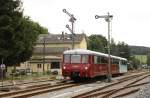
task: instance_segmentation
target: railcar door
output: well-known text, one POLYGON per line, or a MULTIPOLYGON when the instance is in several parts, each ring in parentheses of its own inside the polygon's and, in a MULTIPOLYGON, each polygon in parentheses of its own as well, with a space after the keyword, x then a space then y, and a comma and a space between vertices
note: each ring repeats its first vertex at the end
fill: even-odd
POLYGON ((93 65, 94 69, 93 72, 94 70, 94 75, 97 76, 99 75, 99 63, 98 56, 94 56, 94 64, 93 65))
POLYGON ((101 72, 104 76, 105 75, 108 73, 108 67, 107 69, 108 65, 108 60, 106 59, 109 59, 105 57, 101 57, 101 68, 102 66, 101 72))
POLYGON ((111 61, 111 72, 112 74, 116 74, 119 73, 118 70, 119 66, 118 68, 119 64, 119 60, 117 59, 112 58, 111 61))
POLYGON ((124 73, 127 72, 127 65, 126 61, 120 60, 119 63, 119 71, 120 73, 124 73))

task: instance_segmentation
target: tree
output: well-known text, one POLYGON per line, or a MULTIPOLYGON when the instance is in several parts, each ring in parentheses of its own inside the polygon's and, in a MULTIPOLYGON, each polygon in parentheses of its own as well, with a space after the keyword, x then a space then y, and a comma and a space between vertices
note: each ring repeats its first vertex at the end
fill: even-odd
POLYGON ((8 0, 1 0, 0 3, 0 51, 1 51, 0 55, 0 59, 2 59, 3 58, 5 63, 6 63, 6 59, 8 59, 8 56, 12 55, 12 48, 13 50, 12 45, 16 42, 12 41, 13 39, 13 35, 16 30, 17 27, 19 23, 19 21, 22 17, 22 11, 20 6, 21 4, 21 2, 17 0, 18 1, 8 0))
POLYGON ((140 65, 140 61, 139 60, 134 57, 136 56, 132 56, 129 58, 130 64, 131 67, 132 65, 133 69, 137 69, 141 66, 138 65, 140 65))
POLYGON ((130 58, 130 51, 128 45, 123 42, 119 42, 117 45, 118 55, 116 55, 124 58, 128 58, 126 59, 130 58))
POLYGON ((38 36, 38 34, 45 33, 47 33, 48 32, 46 28, 44 28, 37 23, 29 19, 29 17, 24 17, 23 14, 22 8, 22 4, 20 0, 1 0, 0 3, 0 52, 0 59, 4 58, 4 63, 8 66, 10 66, 18 64, 21 62, 23 62, 29 59, 32 54, 33 46, 38 36))
MULTIPOLYGON (((99 52, 108 53, 108 49, 107 44, 108 41, 107 40, 104 36, 100 35, 92 35, 88 37, 88 49, 91 50, 99 52)), ((128 45, 127 44, 123 42, 119 42, 117 45, 114 40, 115 39, 111 39, 110 47, 110 51, 111 55, 113 55, 129 59, 130 57, 130 50, 128 45)))
POLYGON ((111 55, 119 56, 118 55, 118 49, 116 44, 113 38, 111 40, 110 47, 110 51, 111 55))
POLYGON ((148 53, 147 56, 147 65, 150 66, 150 53, 148 53))
POLYGON ((88 37, 88 49, 91 50, 95 51, 100 52, 106 53, 107 41, 107 40, 104 36, 100 35, 92 35, 88 37))
POLYGON ((11 63, 8 65, 12 64, 13 61, 13 64, 20 64, 18 63, 23 62, 27 60, 32 56, 33 46, 35 45, 35 41, 36 41, 39 34, 46 33, 48 32, 48 30, 42 27, 37 23, 32 21, 28 18, 24 18, 26 17, 22 18, 20 21, 20 24, 18 26, 18 31, 15 32, 13 36, 14 36, 14 40, 13 38, 14 43, 12 47, 13 47, 13 55, 10 55, 10 57, 8 57, 7 61, 11 63))

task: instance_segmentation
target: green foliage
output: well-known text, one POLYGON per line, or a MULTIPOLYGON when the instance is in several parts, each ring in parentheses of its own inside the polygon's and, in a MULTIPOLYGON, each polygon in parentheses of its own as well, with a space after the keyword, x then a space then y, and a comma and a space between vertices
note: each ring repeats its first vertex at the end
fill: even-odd
POLYGON ((118 55, 118 48, 114 40, 115 39, 111 39, 110 50, 111 55, 119 56, 118 55))
POLYGON ((127 44, 123 42, 119 42, 117 46, 118 54, 117 56, 129 59, 130 55, 130 51, 128 45, 127 44))
POLYGON ((147 56, 147 65, 150 66, 150 53, 148 53, 147 56))
POLYGON ((117 44, 116 45, 113 39, 111 41, 111 46, 110 44, 111 48, 111 54, 117 56, 129 59, 130 55, 130 50, 128 46, 128 45, 123 42, 120 42, 117 44))
POLYGON ((133 56, 129 58, 130 62, 134 69, 138 69, 140 64, 140 60, 137 59, 133 56))
POLYGON ((15 46, 14 44, 16 44, 14 40, 13 41, 14 37, 13 34, 14 36, 14 34, 17 30, 17 28, 21 18, 22 18, 22 13, 20 5, 22 3, 18 0, 15 1, 11 0, 1 0, 0 3, 0 52, 1 50, 0 55, 0 59, 4 58, 4 62, 6 63, 6 58, 8 61, 8 57, 12 57, 13 55, 13 50, 15 46))
POLYGON ((91 50, 95 51, 100 52, 106 53, 107 41, 105 37, 101 35, 92 35, 88 37, 88 49, 91 50))
MULTIPOLYGON (((100 35, 92 35, 88 37, 88 49, 90 50, 106 53, 108 53, 107 48, 108 50, 107 45, 107 40, 104 36, 100 35)), ((110 51, 111 55, 119 56, 125 58, 127 58, 127 60, 130 56, 130 51, 128 45, 123 42, 119 42, 118 44, 115 43, 113 39, 111 41, 110 47, 110 51)))
POLYGON ((23 13, 21 8, 22 4, 19 0, 1 0, 0 3, 0 52, 0 61, 3 57, 4 59, 4 63, 9 66, 11 65, 15 65, 25 61, 29 59, 32 54, 33 47, 36 40, 39 34, 48 32, 46 28, 41 27, 38 23, 36 23, 29 19, 29 17, 23 17, 23 13))
POLYGON ((131 55, 147 55, 150 51, 150 47, 138 46, 129 46, 131 55))
POLYGON ((134 55, 136 59, 138 59, 141 63, 142 64, 146 64, 147 62, 147 55, 134 55))

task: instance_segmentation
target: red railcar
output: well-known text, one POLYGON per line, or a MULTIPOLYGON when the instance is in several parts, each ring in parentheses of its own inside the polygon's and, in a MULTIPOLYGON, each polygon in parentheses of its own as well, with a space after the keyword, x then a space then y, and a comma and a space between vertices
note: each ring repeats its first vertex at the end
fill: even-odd
MULTIPOLYGON (((88 50, 79 49, 75 49, 73 50, 69 50, 64 52, 63 55, 62 71, 62 75, 65 77, 70 77, 71 79, 82 78, 92 78, 98 76, 107 75, 108 71, 108 54, 100 53, 101 52, 96 52, 88 50)), ((128 61, 124 58, 119 57, 115 56, 112 56, 111 54, 111 74, 115 74, 127 72, 127 66, 125 62, 128 61)))

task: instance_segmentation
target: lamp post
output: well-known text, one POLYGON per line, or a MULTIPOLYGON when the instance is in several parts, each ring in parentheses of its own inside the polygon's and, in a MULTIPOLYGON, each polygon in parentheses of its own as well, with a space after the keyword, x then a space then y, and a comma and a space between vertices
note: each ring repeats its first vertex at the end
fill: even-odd
POLYGON ((110 62, 111 64, 110 51, 110 23, 113 17, 113 15, 110 15, 108 11, 107 15, 101 15, 103 16, 95 15, 95 19, 102 18, 106 19, 105 20, 108 24, 108 46, 107 44, 108 48, 108 73, 107 78, 108 76, 108 82, 111 82, 111 66, 110 62))
POLYGON ((74 23, 76 20, 76 19, 73 14, 70 14, 69 11, 68 13, 66 9, 63 9, 64 14, 65 13, 70 17, 69 22, 71 22, 71 29, 67 23, 66 28, 69 28, 67 29, 71 32, 72 36, 71 34, 72 38, 72 49, 74 49, 74 35, 75 37, 74 28, 74 23))

